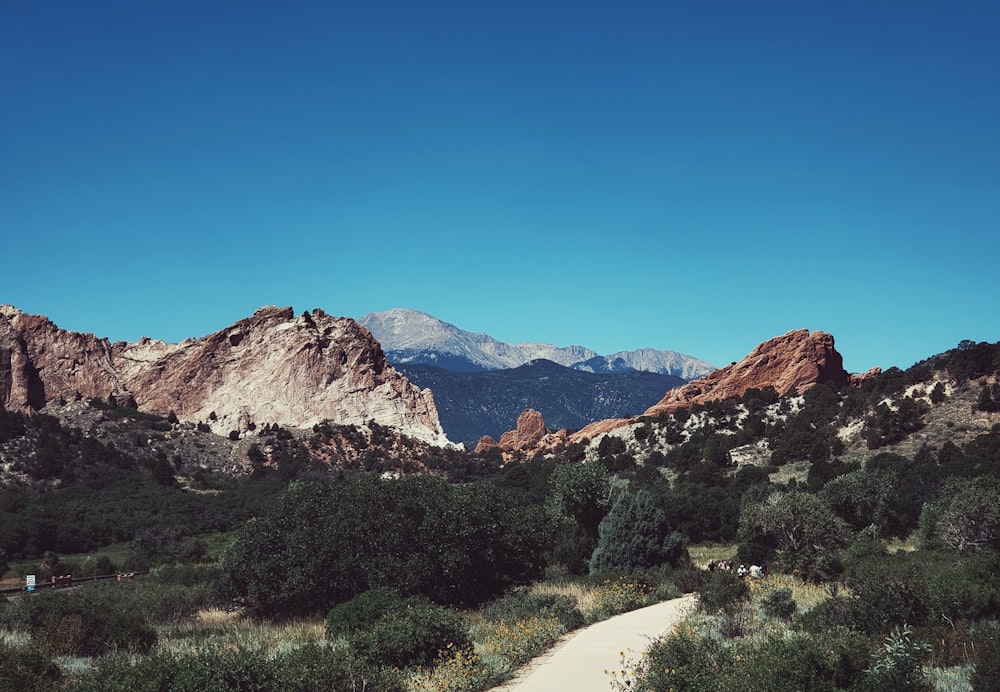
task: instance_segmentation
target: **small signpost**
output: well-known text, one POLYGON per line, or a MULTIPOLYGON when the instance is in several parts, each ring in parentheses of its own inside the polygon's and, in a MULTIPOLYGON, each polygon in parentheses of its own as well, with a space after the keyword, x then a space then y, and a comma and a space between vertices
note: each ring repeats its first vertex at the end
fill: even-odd
POLYGON ((31 592, 35 591, 36 582, 36 578, 33 574, 31 575, 26 575, 26 591, 31 592))

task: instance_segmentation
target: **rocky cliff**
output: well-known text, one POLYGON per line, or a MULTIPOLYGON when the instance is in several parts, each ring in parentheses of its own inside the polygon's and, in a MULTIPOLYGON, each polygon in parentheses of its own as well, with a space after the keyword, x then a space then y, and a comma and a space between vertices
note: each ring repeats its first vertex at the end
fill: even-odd
POLYGON ((59 328, 44 316, 26 314, 9 305, 2 305, 0 309, 0 406, 6 409, 27 412, 40 409, 50 402, 79 395, 104 398, 115 392, 123 391, 122 379, 114 364, 113 350, 108 340, 91 335, 66 331, 59 328))
POLYGON ((800 394, 819 383, 829 383, 839 387, 849 385, 852 376, 844 370, 842 356, 834 347, 833 335, 818 331, 810 333, 808 329, 798 329, 763 342, 741 361, 669 391, 662 400, 646 411, 645 415, 652 415, 710 401, 717 401, 741 395, 751 388, 762 389, 769 386, 774 388, 779 395, 800 394))
MULTIPOLYGON (((747 390, 773 387, 780 395, 799 394, 820 383, 829 383, 839 387, 858 383, 873 372, 861 377, 853 376, 844 370, 842 355, 835 349, 833 336, 824 332, 799 329, 765 341, 739 362, 713 372, 706 376, 670 390, 659 402, 644 412, 643 416, 654 416, 678 409, 743 395, 747 390)), ((570 437, 575 441, 590 438, 629 423, 632 419, 613 419, 592 423, 570 437)))
POLYGON ((180 419, 208 422, 216 431, 245 430, 257 424, 271 423, 304 428, 326 419, 339 424, 362 424, 371 421, 433 444, 447 444, 430 391, 416 388, 389 364, 371 333, 351 319, 331 317, 319 309, 296 317, 291 308, 262 307, 254 315, 207 337, 171 344, 144 338, 136 343, 109 343, 107 339, 62 330, 45 317, 26 314, 10 306, 0 306, 0 402, 5 408, 26 411, 43 409, 47 403, 85 397, 132 396, 140 409, 164 415, 173 410, 180 419))
POLYGON ((498 447, 504 450, 521 450, 536 445, 547 433, 542 413, 532 409, 527 409, 519 415, 515 429, 504 433, 498 443, 490 436, 483 436, 476 448, 476 452, 480 453, 494 447, 498 447))

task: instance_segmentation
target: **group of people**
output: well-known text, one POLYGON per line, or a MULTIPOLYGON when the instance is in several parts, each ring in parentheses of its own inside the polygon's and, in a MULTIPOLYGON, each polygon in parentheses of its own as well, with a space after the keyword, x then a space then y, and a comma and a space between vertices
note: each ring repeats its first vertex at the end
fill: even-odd
MULTIPOLYGON (((766 571, 765 566, 753 564, 748 569, 745 564, 741 564, 735 570, 736 574, 742 578, 749 577, 755 579, 759 579, 763 577, 766 571)), ((722 560, 718 561, 712 560, 708 564, 708 571, 722 570, 731 572, 734 571, 732 562, 727 560, 722 560)))

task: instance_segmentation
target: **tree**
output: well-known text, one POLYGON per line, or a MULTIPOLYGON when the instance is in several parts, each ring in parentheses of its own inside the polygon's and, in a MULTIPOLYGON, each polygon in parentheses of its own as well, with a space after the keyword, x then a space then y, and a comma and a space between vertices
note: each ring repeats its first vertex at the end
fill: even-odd
POLYGON ((977 401, 973 408, 974 411, 989 412, 1000 412, 1000 383, 983 384, 978 396, 977 401))
POLYGON ((743 541, 766 544, 782 552, 780 558, 786 568, 799 571, 808 577, 821 577, 834 566, 836 551, 846 545, 850 534, 847 525, 817 496, 800 491, 774 492, 761 502, 749 502, 743 506, 740 517, 740 534, 743 541))
POLYGON ((405 595, 422 595, 442 604, 471 605, 493 598, 512 586, 539 577, 544 565, 542 557, 549 540, 540 510, 524 505, 508 492, 488 484, 453 486, 440 479, 419 475, 391 481, 367 475, 354 484, 293 483, 268 513, 249 522, 238 534, 223 561, 236 597, 261 614, 281 616, 322 612, 371 588, 394 587, 405 595))
POLYGON ((685 560, 687 552, 680 534, 672 530, 663 511, 656 507, 649 493, 644 490, 622 494, 600 525, 598 545, 591 559, 590 568, 592 573, 612 571, 630 571, 646 569, 667 565, 676 566, 685 560))
POLYGON ((884 402, 879 404, 865 422, 864 436, 869 448, 874 449, 901 441, 908 435, 918 431, 925 426, 922 416, 929 409, 925 403, 917 401, 910 397, 904 397, 894 409, 884 402))
POLYGON ((831 479, 818 494, 839 517, 849 524, 853 530, 860 531, 872 526, 880 536, 886 534, 892 523, 892 505, 896 495, 897 477, 893 471, 886 469, 869 470, 864 468, 831 479))
POLYGON ((925 548, 941 547, 959 551, 980 551, 1000 549, 1000 478, 984 476, 971 479, 948 479, 938 500, 925 506, 920 518, 920 538, 925 548))
POLYGON ((596 540, 598 532, 598 527, 608 510, 611 497, 611 485, 607 473, 599 463, 563 463, 556 466, 549 478, 549 507, 558 515, 563 515, 576 521, 590 537, 596 540))

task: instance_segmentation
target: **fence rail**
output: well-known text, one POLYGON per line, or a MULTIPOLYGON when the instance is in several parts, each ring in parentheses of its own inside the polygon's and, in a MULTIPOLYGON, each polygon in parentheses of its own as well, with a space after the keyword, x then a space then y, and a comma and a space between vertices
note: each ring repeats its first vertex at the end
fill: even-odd
MULTIPOLYGON (((92 581, 115 579, 119 581, 131 579, 137 576, 148 574, 148 570, 140 572, 118 573, 86 577, 74 577, 70 575, 63 575, 53 576, 50 581, 44 581, 35 584, 34 591, 49 589, 54 590, 68 588, 92 581)), ((29 593, 26 586, 21 586, 10 588, 0 589, 0 594, 8 594, 29 593)))

